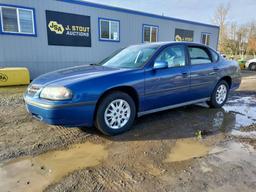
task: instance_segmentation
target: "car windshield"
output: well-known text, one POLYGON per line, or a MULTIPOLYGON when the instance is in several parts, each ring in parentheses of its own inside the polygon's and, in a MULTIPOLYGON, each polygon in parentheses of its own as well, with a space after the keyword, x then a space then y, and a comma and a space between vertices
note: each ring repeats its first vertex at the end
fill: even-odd
POLYGON ((130 46, 115 53, 111 56, 105 59, 97 65, 107 66, 105 67, 122 68, 137 68, 143 66, 150 58, 155 52, 157 50, 158 46, 130 46))

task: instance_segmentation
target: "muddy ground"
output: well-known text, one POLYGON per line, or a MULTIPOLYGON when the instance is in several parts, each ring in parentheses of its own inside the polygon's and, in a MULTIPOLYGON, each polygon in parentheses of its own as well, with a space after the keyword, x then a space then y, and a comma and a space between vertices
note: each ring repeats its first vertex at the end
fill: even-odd
POLYGON ((93 128, 66 128, 58 126, 50 126, 37 121, 27 114, 23 104, 22 95, 26 87, 16 87, 0 88, 0 191, 79 191, 107 191, 111 192, 128 191, 223 191, 255 191, 256 185, 256 72, 243 72, 243 79, 240 89, 231 95, 227 104, 221 109, 210 109, 203 103, 162 112, 142 117, 137 120, 132 130, 119 136, 111 137, 103 136, 93 128))

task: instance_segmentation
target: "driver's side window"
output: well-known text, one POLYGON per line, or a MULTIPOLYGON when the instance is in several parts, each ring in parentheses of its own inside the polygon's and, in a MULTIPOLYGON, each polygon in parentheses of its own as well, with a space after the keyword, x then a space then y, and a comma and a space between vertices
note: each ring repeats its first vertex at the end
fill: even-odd
POLYGON ((159 54, 156 60, 156 62, 167 62, 169 68, 174 67, 178 67, 185 66, 185 53, 184 46, 180 45, 176 45, 165 48, 160 54, 159 54))

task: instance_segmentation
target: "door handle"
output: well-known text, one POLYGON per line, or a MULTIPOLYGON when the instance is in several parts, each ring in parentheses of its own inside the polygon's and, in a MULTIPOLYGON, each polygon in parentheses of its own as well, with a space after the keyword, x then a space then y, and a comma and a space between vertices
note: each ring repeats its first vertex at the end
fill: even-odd
POLYGON ((221 70, 218 68, 213 68, 213 72, 210 72, 209 75, 213 75, 217 74, 217 71, 221 70))
POLYGON ((186 72, 182 72, 182 76, 185 77, 189 76, 188 75, 188 73, 186 72))
POLYGON ((215 72, 210 72, 209 75, 214 75, 218 73, 215 72))

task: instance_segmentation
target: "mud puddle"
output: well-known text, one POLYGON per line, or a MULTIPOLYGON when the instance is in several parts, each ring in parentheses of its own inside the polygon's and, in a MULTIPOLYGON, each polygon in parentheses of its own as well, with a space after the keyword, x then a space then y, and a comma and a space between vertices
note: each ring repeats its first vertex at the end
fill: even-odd
POLYGON ((10 191, 14 192, 25 191, 29 191, 33 192, 42 191, 46 186, 59 180, 64 176, 73 171, 82 168, 90 167, 95 166, 101 162, 107 156, 107 152, 102 145, 98 145, 87 142, 87 143, 73 145, 70 149, 62 151, 54 151, 50 152, 34 157, 29 157, 20 159, 6 163, 0 164, 0 189, 5 192, 10 191))
POLYGON ((232 113, 235 115, 236 121, 234 129, 239 129, 243 126, 248 126, 252 124, 256 123, 256 97, 250 96, 246 96, 248 97, 239 97, 229 100, 227 104, 223 107, 226 112, 232 113))
POLYGON ((201 157, 208 155, 212 155, 216 157, 221 160, 222 164, 224 162, 228 162, 251 161, 249 162, 254 161, 256 160, 256 155, 255 151, 251 145, 233 141, 224 143, 225 144, 217 144, 216 146, 206 141, 195 139, 179 139, 181 140, 177 140, 175 145, 171 151, 167 158, 164 162, 170 163, 183 161, 201 157))
POLYGON ((193 158, 200 157, 207 155, 211 149, 211 148, 212 147, 208 146, 201 141, 196 139, 179 139, 181 140, 177 140, 174 147, 171 151, 171 153, 170 153, 165 161, 166 162, 175 162, 188 160, 193 158))
POLYGON ((238 164, 238 165, 243 162, 247 162, 254 166, 256 166, 256 154, 254 149, 251 145, 243 143, 232 141, 231 142, 227 142, 226 144, 222 146, 217 146, 209 153, 214 154, 214 160, 213 158, 211 163, 216 165, 217 166, 221 165, 219 164, 229 163, 238 164))
POLYGON ((251 139, 256 140, 256 131, 242 132, 243 131, 233 130, 231 133, 231 135, 235 137, 247 139, 251 139))

